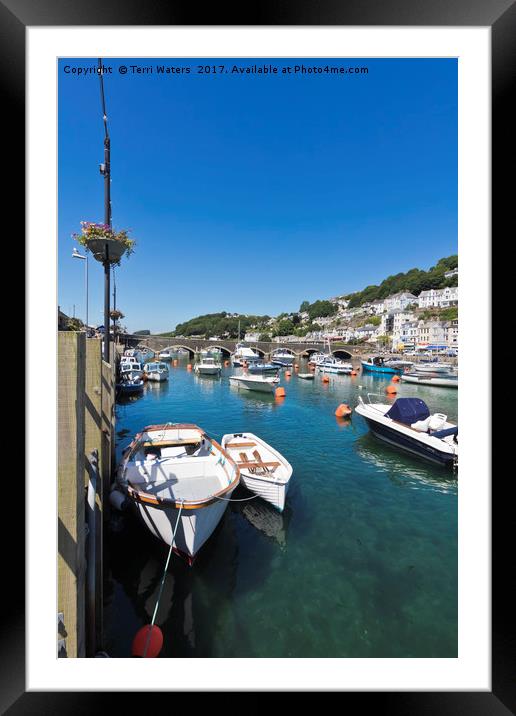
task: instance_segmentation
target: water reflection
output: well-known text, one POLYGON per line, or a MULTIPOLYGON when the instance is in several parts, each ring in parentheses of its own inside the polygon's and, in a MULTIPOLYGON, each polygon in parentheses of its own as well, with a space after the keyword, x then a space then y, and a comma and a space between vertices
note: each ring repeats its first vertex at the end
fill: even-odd
MULTIPOLYGON (((252 526, 268 538, 279 544, 282 549, 286 548, 287 530, 292 514, 291 509, 287 503, 286 507, 283 513, 279 512, 270 505, 259 498, 255 498, 234 507, 234 510, 239 512, 252 526)), ((239 488, 237 496, 246 494, 251 495, 247 490, 239 488)))
POLYGON ((365 434, 356 440, 355 449, 358 455, 363 459, 374 465, 377 470, 387 475, 392 483, 400 487, 410 487, 414 489, 420 489, 425 486, 440 492, 453 493, 457 492, 457 475, 441 466, 433 466, 423 459, 405 453, 390 445, 385 445, 371 434, 365 434))

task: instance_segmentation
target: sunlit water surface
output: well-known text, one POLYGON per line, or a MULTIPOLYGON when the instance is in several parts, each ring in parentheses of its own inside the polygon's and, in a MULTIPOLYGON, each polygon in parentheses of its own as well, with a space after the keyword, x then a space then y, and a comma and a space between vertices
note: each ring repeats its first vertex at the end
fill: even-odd
MULTIPOLYGON (((452 657, 457 656, 457 478, 453 473, 385 445, 370 434, 364 420, 355 413, 349 421, 335 419, 334 409, 343 402, 355 407, 359 395, 374 391, 382 395, 389 380, 369 375, 331 376, 327 386, 318 374, 313 382, 281 376, 287 395, 283 400, 233 388, 227 380, 233 369, 225 368, 221 378, 201 377, 187 371, 185 360, 172 367, 168 384, 147 383, 143 396, 117 404, 118 458, 135 433, 147 424, 170 421, 196 423, 219 440, 225 432, 253 431, 279 450, 294 467, 285 513, 281 514, 259 499, 230 504, 222 520, 190 569, 176 555, 171 560, 156 622, 164 633, 163 657, 452 657)), ((135 631, 152 619, 167 551, 132 514, 114 515, 106 539, 105 627, 106 647, 110 656, 129 656, 135 631)), ((398 384, 398 396, 421 396, 432 411, 446 413, 453 422, 457 419, 457 390, 398 384)), ((232 497, 242 499, 251 495, 241 486, 232 497)))

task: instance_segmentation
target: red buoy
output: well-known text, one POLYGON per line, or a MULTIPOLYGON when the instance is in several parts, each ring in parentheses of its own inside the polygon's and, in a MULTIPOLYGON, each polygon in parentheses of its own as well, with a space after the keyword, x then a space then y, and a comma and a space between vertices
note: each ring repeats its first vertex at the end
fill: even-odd
POLYGON ((158 656, 163 646, 163 635, 161 629, 155 625, 145 625, 137 632, 133 640, 132 647, 132 657, 143 657, 145 652, 146 645, 148 640, 147 650, 145 654, 146 658, 154 658, 158 656))

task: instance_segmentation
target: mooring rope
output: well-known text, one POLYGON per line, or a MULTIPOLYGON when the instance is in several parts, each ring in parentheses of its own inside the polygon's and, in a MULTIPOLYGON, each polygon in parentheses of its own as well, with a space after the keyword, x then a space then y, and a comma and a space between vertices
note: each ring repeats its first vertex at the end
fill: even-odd
POLYGON ((260 495, 256 494, 251 497, 247 498, 237 499, 226 498, 220 497, 216 495, 213 495, 213 497, 222 501, 233 502, 239 502, 248 501, 254 499, 260 495))
POLYGON ((167 558, 161 582, 159 592, 154 611, 149 629, 143 654, 143 658, 145 658, 149 644, 152 630, 156 618, 163 589, 167 571, 170 560, 181 513, 183 508, 184 500, 182 500, 179 510, 167 558))

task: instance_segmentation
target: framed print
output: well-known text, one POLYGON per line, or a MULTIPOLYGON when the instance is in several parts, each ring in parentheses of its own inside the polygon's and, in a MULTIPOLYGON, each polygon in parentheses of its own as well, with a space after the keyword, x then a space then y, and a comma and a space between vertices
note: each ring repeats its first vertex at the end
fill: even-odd
POLYGON ((514 76, 515 4, 502 0, 473 8, 457 1, 441 9, 421 3, 348 4, 261 6, 260 12, 198 14, 167 4, 85 5, 1 0, 2 78, 11 120, 7 148, 9 173, 21 167, 22 146, 26 145, 27 377, 25 572, 17 540, 8 573, 13 596, 2 634, 2 706, 8 713, 92 711, 104 691, 337 691, 391 713, 509 713, 516 709, 511 649, 515 638, 507 585, 510 499, 491 479, 491 397, 487 377, 497 369, 491 354, 491 241, 505 229, 512 188, 501 178, 514 138, 507 102, 514 76))

